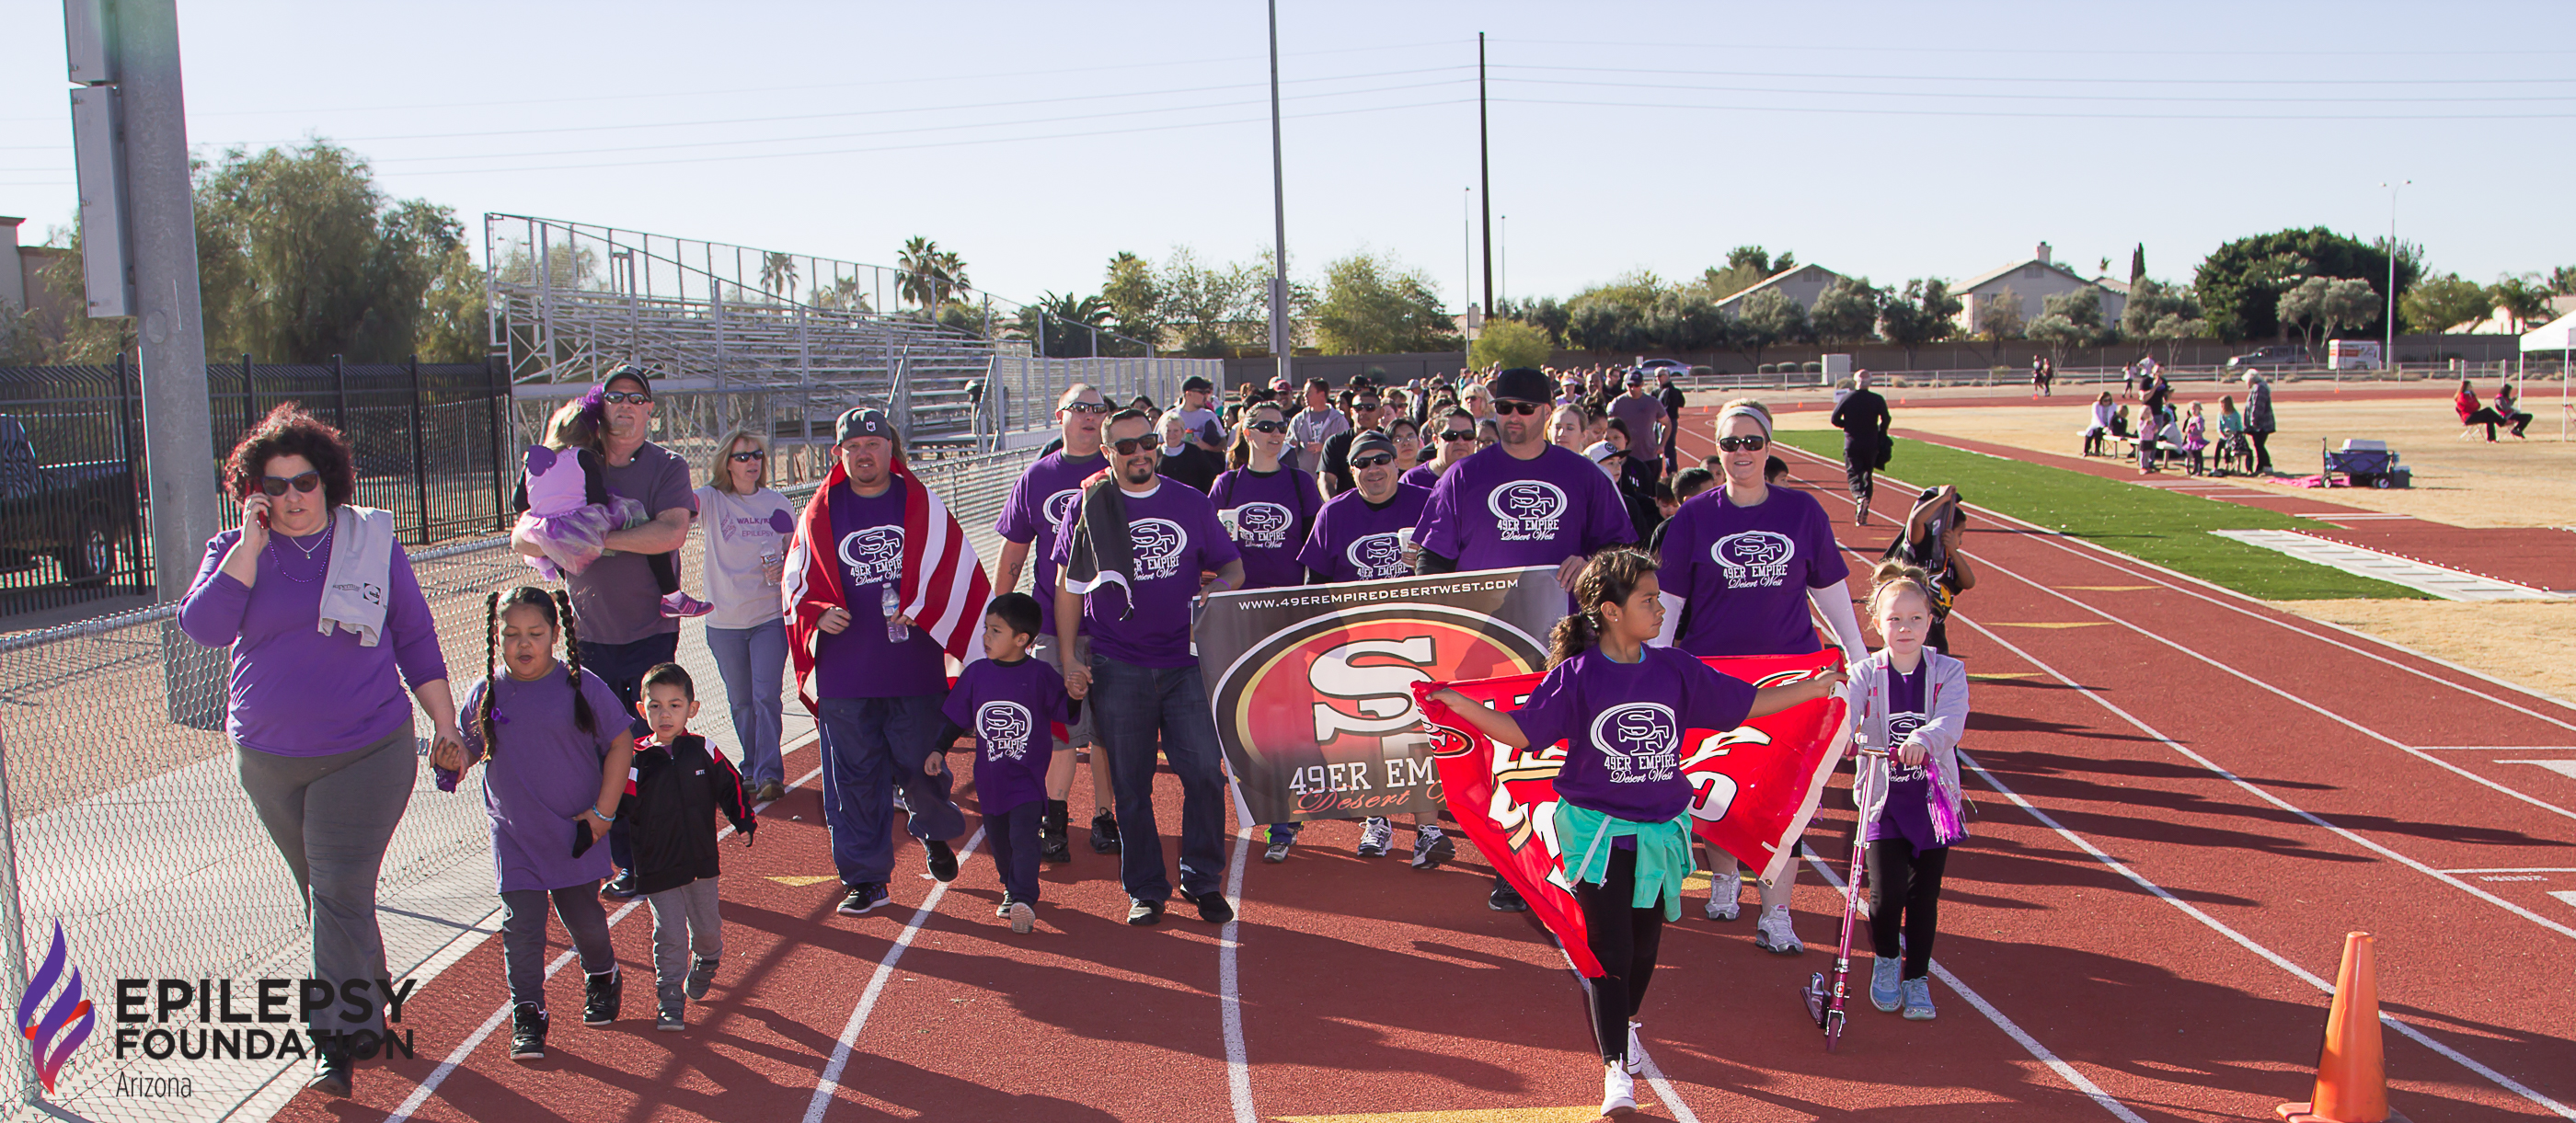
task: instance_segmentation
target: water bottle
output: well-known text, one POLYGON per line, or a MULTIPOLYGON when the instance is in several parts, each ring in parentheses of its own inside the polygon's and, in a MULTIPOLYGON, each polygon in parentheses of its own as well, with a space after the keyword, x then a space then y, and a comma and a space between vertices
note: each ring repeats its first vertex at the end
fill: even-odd
POLYGON ((888 582, 881 585, 880 607, 886 622, 886 633, 889 643, 902 643, 910 639, 910 628, 896 619, 900 611, 900 599, 894 583, 888 582))

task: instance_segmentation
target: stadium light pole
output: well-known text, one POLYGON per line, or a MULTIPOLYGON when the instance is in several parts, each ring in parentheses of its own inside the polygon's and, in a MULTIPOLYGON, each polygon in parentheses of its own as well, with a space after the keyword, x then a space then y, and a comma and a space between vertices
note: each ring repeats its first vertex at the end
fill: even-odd
POLYGON ((2396 300, 2396 268, 2398 252, 2396 217, 2398 193, 2404 186, 2411 185, 2411 179, 2392 183, 2384 183, 2380 186, 2390 191, 2390 232, 2388 249, 2387 309, 2385 314, 2384 335, 2387 350, 2384 356, 2384 367, 2393 374, 2397 369, 2393 340, 2397 313, 2396 300))
POLYGON ((1284 178, 1282 152, 1276 0, 1268 0, 1268 14, 1271 112, 1273 131, 1274 214, 1275 226, 1274 273, 1270 281, 1270 337, 1280 376, 1294 384, 1292 348, 1288 315, 1284 207, 1284 178))
POLYGON ((1483 284, 1486 311, 1490 315, 1494 302, 1494 269, 1492 239, 1492 212, 1490 202, 1490 168, 1486 105, 1485 50, 1485 33, 1480 31, 1478 38, 1478 111, 1480 174, 1479 195, 1482 203, 1485 241, 1483 284))

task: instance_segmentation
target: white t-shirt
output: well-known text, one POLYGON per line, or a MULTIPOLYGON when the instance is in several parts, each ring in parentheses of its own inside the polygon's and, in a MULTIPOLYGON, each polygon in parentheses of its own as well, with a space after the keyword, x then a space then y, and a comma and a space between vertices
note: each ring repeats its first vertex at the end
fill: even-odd
POLYGON ((697 488, 699 526, 705 542, 703 573, 707 599, 715 610, 703 619, 708 627, 744 629, 783 619, 780 585, 769 581, 763 572, 764 555, 784 558, 787 540, 795 528, 795 508, 781 493, 765 487, 749 495, 735 495, 710 485, 697 488))

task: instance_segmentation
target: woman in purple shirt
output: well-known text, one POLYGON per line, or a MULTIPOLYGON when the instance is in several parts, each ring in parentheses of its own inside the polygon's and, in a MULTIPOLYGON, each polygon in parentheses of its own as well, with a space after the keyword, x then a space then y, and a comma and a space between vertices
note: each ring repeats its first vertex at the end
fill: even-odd
POLYGON ((1238 427, 1238 435, 1229 458, 1232 468, 1218 476, 1208 491, 1223 523, 1243 557, 1246 588, 1294 586, 1303 583, 1304 569, 1297 557, 1324 502, 1315 478, 1303 470, 1283 466, 1281 456, 1287 430, 1284 414, 1278 407, 1264 403, 1246 411, 1238 427))
MULTIPOLYGON (((384 851, 408 803, 418 770, 406 680, 431 721, 437 746, 463 745, 432 617, 387 516, 346 505, 355 485, 352 459, 338 432, 290 405, 279 406, 233 450, 225 468, 230 493, 242 502, 241 526, 215 535, 177 613, 181 628, 199 644, 232 650, 226 733, 235 746, 240 783, 292 873, 313 927, 313 975, 340 992, 373 996, 373 980, 388 977, 376 914, 376 888, 384 851), (325 599, 332 587, 372 583, 371 571, 383 573, 383 589, 325 599)), ((350 1094, 351 1056, 339 1033, 385 1028, 346 998, 311 1015, 317 1066, 308 1086, 342 1097, 350 1094)))

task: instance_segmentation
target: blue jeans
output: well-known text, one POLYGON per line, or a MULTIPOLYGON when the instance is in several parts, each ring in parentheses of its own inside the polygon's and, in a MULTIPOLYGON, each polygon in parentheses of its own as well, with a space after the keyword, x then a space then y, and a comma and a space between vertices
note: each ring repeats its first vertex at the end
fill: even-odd
POLYGON ((911 810, 907 830, 915 839, 948 841, 965 833, 964 815, 950 797, 953 772, 945 769, 935 778, 922 770, 941 723, 942 695, 875 698, 826 698, 819 700, 818 726, 823 760, 823 805, 835 866, 845 886, 888 882, 892 869, 892 790, 900 785, 911 810))
POLYGON ((705 628, 705 638, 726 687, 728 706, 741 750, 744 777, 753 788, 768 782, 784 782, 781 750, 784 670, 788 654, 784 621, 773 619, 747 629, 705 628))
MULTIPOLYGON (((578 643, 583 667, 615 692, 626 709, 629 737, 643 737, 651 731, 634 706, 641 697, 641 679, 655 665, 675 661, 679 637, 675 631, 621 644, 601 644, 585 640, 578 643)), ((633 869, 628 820, 621 814, 608 833, 611 857, 620 873, 633 869)), ((611 720, 605 715, 593 715, 600 720, 611 720)))
POLYGON ((1095 655, 1092 662, 1093 682, 1085 708, 1094 714, 1095 730, 1109 760, 1121 846, 1121 881, 1130 898, 1160 901, 1172 896, 1152 799, 1157 746, 1183 785, 1180 878, 1182 887, 1193 894, 1218 892, 1225 860, 1223 782, 1219 744, 1199 668, 1150 669, 1095 655))

